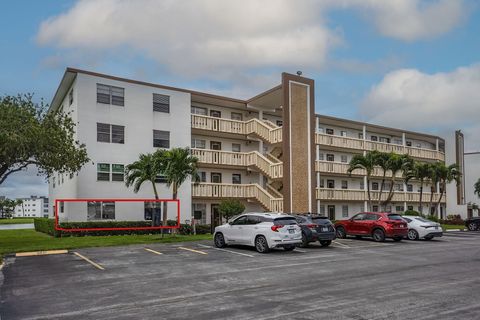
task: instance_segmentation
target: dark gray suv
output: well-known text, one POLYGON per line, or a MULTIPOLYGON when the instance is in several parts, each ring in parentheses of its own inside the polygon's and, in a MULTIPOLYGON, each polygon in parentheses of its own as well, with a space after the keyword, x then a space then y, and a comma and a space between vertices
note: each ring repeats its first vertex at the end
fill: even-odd
POLYGON ((332 241, 336 238, 336 234, 334 226, 328 218, 323 216, 307 214, 308 215, 300 215, 298 214, 294 216, 302 230, 302 247, 307 247, 310 242, 319 241, 320 245, 325 247, 330 245, 332 241))

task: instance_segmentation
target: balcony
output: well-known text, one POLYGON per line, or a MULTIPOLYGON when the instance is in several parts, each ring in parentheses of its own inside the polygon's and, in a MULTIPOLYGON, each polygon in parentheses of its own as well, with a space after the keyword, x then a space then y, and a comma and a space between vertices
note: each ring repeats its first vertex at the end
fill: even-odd
POLYGON ((270 123, 266 123, 256 118, 245 121, 241 121, 193 114, 191 116, 191 125, 193 129, 197 129, 224 133, 244 135, 253 135, 271 144, 281 143, 282 139, 282 128, 270 123))
POLYGON ((192 154, 198 158, 200 163, 207 164, 229 166, 254 167, 265 175, 272 179, 281 179, 283 176, 283 163, 279 162, 275 163, 268 159, 257 151, 247 152, 236 152, 222 151, 203 149, 196 149, 192 149, 192 154))
MULTIPOLYGON (((367 201, 368 199, 367 190, 337 189, 317 188, 317 199, 321 200, 342 201, 367 201)), ((420 193, 414 192, 395 192, 391 202, 408 202, 419 203, 420 199, 420 193)), ((371 201, 378 201, 380 193, 379 191, 371 191, 371 201)), ((430 198, 430 193, 423 193, 423 202, 428 202, 430 198)), ((435 193, 433 198, 435 204, 438 200, 441 194, 435 193)), ((382 201, 386 199, 388 195, 388 191, 384 191, 382 194, 382 201)), ((444 194, 441 202, 444 203, 446 202, 444 194)))
POLYGON ((375 150, 383 152, 392 152, 400 154, 407 154, 415 158, 420 158, 424 159, 445 161, 445 156, 444 152, 428 149, 411 147, 389 143, 379 142, 340 136, 331 135, 320 133, 316 133, 316 143, 320 145, 363 151, 370 151, 375 150))
POLYGON ((269 193, 258 184, 235 184, 200 183, 196 184, 192 184, 192 197, 195 198, 218 199, 226 199, 230 198, 245 199, 252 199, 257 201, 265 210, 273 212, 283 212, 283 198, 276 198, 269 193))
MULTIPOLYGON (((316 171, 321 173, 334 174, 344 175, 348 175, 348 171, 349 165, 348 163, 335 162, 329 161, 324 161, 316 160, 316 171)), ((377 177, 383 177, 383 172, 380 167, 375 167, 372 173, 372 176, 377 177)), ((362 169, 357 169, 352 172, 351 176, 366 176, 366 171, 362 169)), ((396 178, 401 179, 403 178, 403 174, 400 172, 396 174, 396 178)), ((391 178, 391 172, 387 172, 386 177, 391 178)))

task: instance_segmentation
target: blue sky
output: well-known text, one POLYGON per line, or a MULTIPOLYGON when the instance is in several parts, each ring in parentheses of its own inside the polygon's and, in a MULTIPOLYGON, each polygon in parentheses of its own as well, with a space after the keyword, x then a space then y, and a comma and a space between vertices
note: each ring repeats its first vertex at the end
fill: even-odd
MULTIPOLYGON (((480 115, 479 107, 480 71, 480 7, 476 1, 422 1, 418 0, 384 1, 329 0, 305 2, 300 5, 298 1, 230 1, 202 0, 187 2, 143 0, 126 2, 121 0, 49 1, 11 1, 2 4, 3 17, 0 21, 0 33, 3 45, 0 51, 0 94, 34 92, 37 99, 51 100, 66 67, 70 66, 126 77, 244 98, 254 95, 278 83, 282 71, 293 72, 301 69, 304 75, 316 80, 316 109, 318 113, 373 122, 420 131, 427 131, 449 138, 454 129, 463 129, 467 137, 467 149, 480 149, 477 139, 480 130, 476 124, 480 115), (412 120, 412 114, 420 109, 423 113, 412 120), (406 111, 400 117, 395 111, 399 108, 406 111)), ((13 197, 47 192, 43 179, 35 176, 34 169, 11 177, 0 189, 0 193, 13 197)))

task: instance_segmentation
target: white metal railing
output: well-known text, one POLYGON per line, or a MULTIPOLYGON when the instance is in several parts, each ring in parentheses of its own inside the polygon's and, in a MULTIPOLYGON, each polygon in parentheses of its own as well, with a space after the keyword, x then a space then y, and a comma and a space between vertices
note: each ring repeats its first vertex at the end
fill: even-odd
MULTIPOLYGON (((344 174, 348 174, 349 163, 347 163, 328 161, 320 160, 316 160, 316 171, 323 173, 344 174)), ((379 167, 375 167, 372 173, 372 176, 376 176, 380 177, 383 176, 383 170, 379 167)), ((357 169, 350 173, 354 176, 362 176, 366 175, 366 171, 363 169, 357 169)), ((403 173, 398 171, 395 178, 403 178, 403 173)), ((387 171, 386 177, 391 177, 391 172, 387 171)))
POLYGON ((320 133, 316 133, 316 143, 322 145, 358 150, 364 150, 368 151, 377 150, 383 152, 392 152, 400 154, 408 154, 413 157, 435 160, 445 161, 445 155, 443 152, 435 150, 406 146, 395 144, 359 139, 355 138, 331 135, 320 133))
POLYGON ((192 184, 192 197, 201 198, 232 198, 255 199, 266 209, 273 212, 283 212, 283 198, 276 198, 271 195, 258 184, 241 184, 209 183, 198 183, 196 184, 192 184))
MULTIPOLYGON (((338 189, 321 188, 317 188, 317 199, 322 200, 345 201, 368 201, 368 195, 366 190, 338 189)), ((420 193, 416 192, 411 192, 395 191, 393 197, 391 201, 396 202, 414 202, 416 203, 420 201, 420 193)), ((371 191, 371 201, 378 201, 380 193, 379 191, 371 191)), ((430 199, 430 193, 423 193, 422 200, 427 203, 430 199)), ((382 201, 386 200, 388 195, 388 190, 382 191, 382 201)), ((434 193, 433 200, 436 203, 441 195, 437 193, 434 193)), ((443 204, 446 200, 444 195, 441 202, 442 202, 443 204)))
POLYGON ((233 166, 242 166, 247 167, 252 166, 257 168, 264 174, 273 179, 278 179, 283 177, 283 163, 274 163, 257 151, 245 152, 235 152, 192 148, 192 154, 199 159, 199 162, 207 164, 215 164, 233 166))
POLYGON ((245 121, 234 120, 200 115, 192 114, 191 117, 191 124, 192 128, 206 130, 228 133, 247 135, 255 135, 267 142, 273 144, 278 143, 282 141, 282 127, 277 126, 272 123, 267 123, 255 118, 245 121))

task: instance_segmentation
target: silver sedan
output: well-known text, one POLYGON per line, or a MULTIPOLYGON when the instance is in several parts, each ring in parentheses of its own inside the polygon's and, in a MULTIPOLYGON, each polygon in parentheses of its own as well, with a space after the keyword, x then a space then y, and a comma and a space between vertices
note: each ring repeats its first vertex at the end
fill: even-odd
POLYGON ((421 239, 430 240, 436 237, 443 237, 443 232, 442 228, 440 224, 426 219, 422 217, 416 216, 402 216, 403 219, 407 221, 408 225, 408 234, 407 236, 409 240, 416 240, 421 239))

